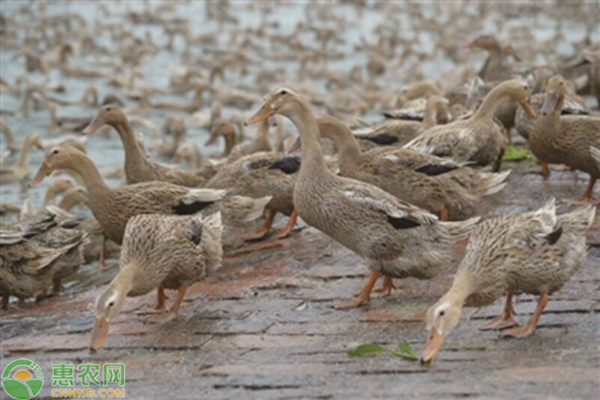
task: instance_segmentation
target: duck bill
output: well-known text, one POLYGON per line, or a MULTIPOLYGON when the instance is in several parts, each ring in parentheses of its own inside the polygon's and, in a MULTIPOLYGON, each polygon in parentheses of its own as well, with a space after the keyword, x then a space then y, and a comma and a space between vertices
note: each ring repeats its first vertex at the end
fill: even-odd
POLYGON ((30 182, 28 186, 33 187, 37 185, 53 172, 52 168, 46 163, 44 162, 43 161, 37 173, 31 181, 30 182))
POLYGON ((109 328, 109 323, 105 318, 96 319, 93 329, 89 347, 92 350, 97 350, 104 344, 109 328))
POLYGON ((300 136, 298 136, 294 142, 288 149, 287 151, 289 155, 290 154, 295 153, 300 151, 302 147, 302 144, 300 136))
POLYGON ((258 112, 251 117, 246 123, 246 125, 251 125, 259 122, 274 115, 275 114, 275 110, 270 104, 266 103, 265 103, 258 112))
POLYGON ((99 128, 105 124, 103 119, 101 117, 97 116, 93 118, 93 119, 90 123, 82 132, 85 135, 90 135, 96 132, 99 128))
POLYGON ((525 101, 520 103, 521 106, 527 115, 532 118, 536 118, 536 114, 535 112, 528 101, 525 101))
POLYGON ((558 96, 553 92, 547 92, 545 101, 540 111, 541 111, 543 115, 547 115, 553 112, 555 109, 557 105, 558 101, 558 96))
POLYGON ((429 365, 437 355, 446 336, 438 333, 435 329, 432 329, 429 334, 423 354, 421 358, 421 363, 424 364, 429 365))

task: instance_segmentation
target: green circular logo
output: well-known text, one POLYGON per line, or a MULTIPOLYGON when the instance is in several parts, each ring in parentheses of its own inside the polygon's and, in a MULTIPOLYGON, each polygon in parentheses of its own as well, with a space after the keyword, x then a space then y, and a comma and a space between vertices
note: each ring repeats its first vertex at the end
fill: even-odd
POLYGON ((10 363, 4 370, 2 376, 2 386, 8 395, 15 399, 22 400, 27 400, 32 398, 38 394, 41 390, 43 385, 43 374, 41 369, 37 364, 30 360, 26 359, 19 359, 10 363))

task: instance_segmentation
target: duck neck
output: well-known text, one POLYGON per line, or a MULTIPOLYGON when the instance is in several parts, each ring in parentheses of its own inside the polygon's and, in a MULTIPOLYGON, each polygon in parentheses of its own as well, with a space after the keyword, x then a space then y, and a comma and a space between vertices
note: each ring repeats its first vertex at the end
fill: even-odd
POLYGON ((491 71, 496 68, 502 65, 504 61, 504 53, 500 45, 498 45, 487 49, 488 55, 485 62, 480 71, 479 76, 484 79, 486 79, 491 71))
POLYGON ((235 130, 234 130, 232 126, 231 128, 227 128, 227 129, 223 136, 225 141, 225 148, 223 154, 224 157, 230 156, 229 155, 237 143, 235 130))
POLYGON ((29 155, 31 148, 33 145, 33 141, 32 137, 28 136, 25 140, 18 160, 16 164, 18 167, 25 168, 28 166, 29 160, 29 155))
POLYGON ((357 141, 349 130, 345 127, 336 127, 330 130, 327 137, 334 142, 335 146, 339 152, 339 162, 341 170, 354 167, 361 161, 362 152, 357 141))
POLYGON ((136 276, 139 269, 138 265, 135 263, 129 263, 124 266, 121 269, 110 284, 109 287, 121 297, 124 298, 132 289, 134 285, 134 280, 136 276))
POLYGON ((44 196, 43 203, 43 207, 45 207, 56 204, 55 203, 55 199, 57 194, 57 191, 52 185, 48 187, 44 196))
POLYGON ((498 106, 511 96, 501 87, 496 87, 484 98, 483 102, 473 117, 475 119, 492 119, 498 106))
POLYGON ((90 158, 82 154, 82 156, 77 158, 76 167, 71 169, 71 171, 79 175, 86 189, 89 194, 90 200, 99 200, 108 195, 112 195, 112 191, 105 183, 98 169, 90 158))
POLYGON ((270 125, 269 124, 268 119, 260 123, 254 142, 257 143, 262 143, 269 144, 269 129, 270 125))
POLYGON ((49 105, 50 121, 50 129, 51 131, 55 131, 59 130, 58 118, 57 117, 57 108, 55 104, 51 104, 53 105, 49 105))
POLYGON ((295 126, 299 133, 301 138, 303 152, 300 173, 300 177, 307 176, 321 175, 328 172, 327 166, 323 155, 320 143, 320 136, 318 124, 308 105, 301 103, 301 107, 297 111, 287 116, 295 126))
POLYGON ((0 125, 5 139, 8 146, 8 148, 13 149, 15 146, 15 139, 14 134, 12 130, 8 124, 0 121, 0 125))
POLYGON ((126 118, 125 120, 113 126, 117 131, 121 139, 125 152, 125 170, 132 166, 146 165, 148 161, 138 144, 135 133, 132 128, 129 122, 126 118))
POLYGON ((437 117, 439 112, 441 112, 441 107, 437 104, 432 104, 430 103, 426 105, 424 119, 422 125, 422 129, 428 129, 436 125, 437 125, 437 117))
POLYGON ((461 307, 465 304, 466 300, 472 292, 473 282, 472 278, 467 274, 463 273, 459 270, 456 275, 452 286, 450 289, 442 298, 446 300, 457 306, 461 307))

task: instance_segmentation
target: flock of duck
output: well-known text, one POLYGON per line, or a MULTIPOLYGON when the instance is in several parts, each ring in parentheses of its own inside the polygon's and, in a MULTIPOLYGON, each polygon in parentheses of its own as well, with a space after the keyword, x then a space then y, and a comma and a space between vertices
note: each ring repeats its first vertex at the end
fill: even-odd
MULTIPOLYGON (((219 22, 217 33, 194 36, 188 22, 172 15, 175 5, 167 2, 120 15, 131 23, 161 26, 168 38, 166 45, 97 18, 93 26, 75 14, 51 14, 42 5, 38 23, 23 36, 7 20, 3 26, 3 48, 21 48, 28 73, 45 75, 44 83, 35 83, 25 74, 14 85, 2 78, 3 95, 23 99, 21 110, 4 113, 26 118, 32 105, 49 113, 48 131, 56 137, 44 140, 37 134, 14 133, 5 119, 2 124, 8 158, 18 156, 12 165, 0 169, 1 186, 28 183, 32 188, 57 171, 63 173, 50 180, 42 209, 1 202, 4 219, 0 236, 0 292, 6 309, 11 295, 20 302, 61 290, 61 281, 76 272, 82 264, 98 259, 102 270, 105 258, 119 256, 120 271, 97 300, 90 348, 99 349, 128 297, 157 291, 154 322, 168 322, 176 316, 188 287, 214 273, 220 267, 224 252, 267 237, 278 213, 288 217, 286 225, 265 240, 278 240, 290 234, 299 218, 363 258, 371 274, 358 297, 333 305, 338 309, 357 308, 368 301, 373 290, 387 296, 394 289, 393 278, 430 279, 451 262, 456 245, 469 241, 449 291, 426 312, 427 340, 421 359, 429 364, 436 356, 445 337, 458 325, 463 306, 485 306, 506 295, 503 313, 480 328, 501 330, 501 336, 524 337, 533 333, 550 295, 561 288, 586 262, 586 233, 595 219, 594 184, 600 176, 600 116, 586 105, 593 93, 600 102, 600 50, 590 43, 574 44, 575 54, 570 60, 557 59, 542 66, 521 61, 515 46, 501 44, 494 35, 480 35, 467 45, 490 54, 481 70, 464 69, 459 83, 441 89, 440 80, 414 79, 423 71, 411 70, 413 82, 400 89, 384 79, 395 66, 391 60, 419 61, 428 56, 401 40, 397 25, 382 25, 377 28, 378 43, 357 43, 355 51, 368 54, 366 66, 356 65, 347 76, 329 67, 326 60, 344 57, 334 46, 345 41, 333 28, 319 28, 318 22, 328 18, 345 29, 350 17, 340 17, 331 5, 307 6, 308 24, 299 23, 291 35, 280 33, 278 24, 269 22, 270 4, 257 5, 264 21, 259 29, 240 28, 231 6, 206 2, 206 17, 219 22), (535 210, 482 220, 477 208, 486 196, 500 196, 511 171, 502 169, 502 158, 514 131, 524 137, 547 177, 552 163, 589 174, 589 183, 574 211, 557 215, 554 198, 535 210), (53 70, 76 80, 106 78, 106 85, 119 87, 119 95, 109 95, 93 117, 59 118, 56 111, 73 103, 60 99, 60 85, 50 79, 53 70), (254 86, 228 87, 225 74, 248 74, 261 51, 270 54, 265 42, 282 58, 299 63, 298 80, 267 94, 259 109, 260 97, 286 74, 280 67, 261 65, 254 86), (181 59, 185 72, 171 76, 169 87, 140 86, 140 65, 159 52, 175 53, 177 37, 185 44, 181 59), (80 136, 60 134, 83 132, 93 146, 111 131, 116 131, 124 149, 124 166, 99 170, 80 136), (186 119, 211 133, 206 146, 225 141, 225 153, 209 158, 187 136, 186 119), (538 306, 528 322, 520 326, 513 315, 512 296, 521 292, 538 296, 538 306), (115 68, 113 74, 71 66, 74 56, 87 57, 115 68), (161 128, 170 140, 154 141, 161 129, 147 116, 158 110, 172 110, 161 128), (190 91, 195 94, 189 104, 158 101, 151 97, 167 93, 178 97, 190 91), (34 146, 46 151, 31 181, 28 156, 34 146), (233 51, 219 51, 217 35, 227 29, 233 51), (94 34, 103 32, 120 45, 116 50, 103 45, 94 34), (195 57, 193 46, 205 46, 211 62, 195 57), (306 46, 299 34, 311 33, 321 48, 306 46), (331 93, 327 95, 310 84, 310 79, 322 79, 331 93), (239 142, 249 128, 241 125, 258 125, 253 140, 239 142), (363 116, 385 109, 385 120, 370 122, 363 116), (167 312, 165 289, 178 290, 172 306, 167 312), (91 216, 83 217, 70 214, 75 206, 90 208, 91 216), (183 168, 154 161, 154 156, 185 163, 183 168), (110 187, 104 179, 122 175, 122 184, 110 187), (43 43, 57 53, 35 55, 43 43), (294 125, 297 137, 286 130, 286 119, 294 125), (224 118, 223 106, 239 110, 224 118), (126 109, 122 98, 139 103, 126 109), (114 65, 104 59, 109 56, 122 60, 114 65), (139 132, 151 132, 150 144, 139 132), (383 285, 373 289, 380 275, 383 285), (316 108, 327 111, 315 116, 316 108)), ((442 23, 432 18, 430 32, 438 32, 436 50, 458 63, 464 60, 462 45, 444 42, 442 23)), ((475 24, 478 14, 461 13, 459 5, 437 5, 442 11, 475 24)), ((91 85, 77 106, 98 107, 98 89, 91 85)), ((352 6, 358 18, 370 7, 359 2, 352 6)), ((404 11, 426 21, 418 9, 406 4, 404 11)), ((15 22, 34 11, 22 9, 15 11, 15 22)), ((386 13, 398 4, 369 6, 386 13)), ((115 16, 108 5, 100 5, 103 16, 115 16)))

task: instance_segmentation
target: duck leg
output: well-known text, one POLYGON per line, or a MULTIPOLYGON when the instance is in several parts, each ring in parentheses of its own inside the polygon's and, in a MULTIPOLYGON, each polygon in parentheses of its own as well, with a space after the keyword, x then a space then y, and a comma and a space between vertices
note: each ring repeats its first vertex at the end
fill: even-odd
POLYGON ((167 314, 153 318, 149 321, 156 323, 165 323, 170 321, 176 318, 179 309, 183 299, 187 290, 187 285, 180 285, 175 302, 172 307, 167 314))
POLYGON ((6 294, 2 296, 2 309, 4 310, 8 309, 9 303, 9 297, 11 297, 7 294, 6 294))
POLYGON ((162 285, 158 285, 157 292, 156 304, 153 306, 144 310, 141 310, 135 313, 138 314, 144 314, 159 313, 163 312, 167 310, 165 303, 167 297, 165 293, 162 285))
POLYGON ((391 277, 384 276, 383 286, 372 291, 375 293, 377 293, 380 295, 377 297, 386 297, 390 295, 393 289, 397 289, 396 288, 391 277))
POLYGON ((567 200, 566 202, 568 203, 577 204, 593 202, 592 200, 592 196, 594 187, 597 180, 597 178, 591 176, 585 191, 582 197, 577 200, 567 200))
POLYGON ((448 221, 449 215, 448 215, 449 213, 447 207, 445 207, 440 211, 440 215, 439 220, 442 221, 448 221))
POLYGON ((272 210, 269 210, 269 213, 262 228, 259 231, 245 235, 244 238, 245 241, 261 239, 267 234, 272 227, 276 212, 272 210))
POLYGON ((100 272, 109 268, 105 261, 106 249, 106 241, 107 241, 106 237, 103 237, 101 251, 100 249, 99 260, 99 264, 90 272, 95 273, 96 273, 100 272))
POLYGON ((358 297, 354 298, 354 299, 335 304, 333 307, 336 309, 346 309, 355 308, 359 306, 368 302, 370 298, 370 294, 379 276, 379 272, 371 271, 367 282, 358 297))
POLYGON ((500 170, 505 152, 505 147, 501 148, 494 163, 492 170, 493 172, 497 172, 500 170))
POLYGON ((547 180, 550 176, 551 170, 550 172, 549 164, 544 162, 542 165, 541 169, 537 170, 532 170, 528 171, 528 173, 533 174, 538 174, 542 176, 544 180, 547 180))
POLYGON ((53 295, 56 294, 58 294, 63 288, 62 282, 61 279, 54 279, 53 282, 53 287, 52 291, 53 295))
POLYGON ((515 315, 514 310, 512 304, 512 293, 510 290, 507 294, 505 305, 503 312, 498 316, 487 323, 479 327, 479 330, 483 331, 492 330, 496 330, 503 329, 519 325, 517 320, 515 319, 515 315))
POLYGON ((297 211, 294 209, 289 218, 288 221, 284 227, 273 235, 270 239, 281 239, 287 237, 296 224, 298 216, 297 211))
POLYGON ((530 319, 525 325, 504 330, 500 333, 502 337, 511 337, 520 338, 528 336, 532 334, 535 330, 540 317, 548 301, 549 297, 547 294, 542 294, 538 299, 538 303, 536 309, 534 313, 530 319))

